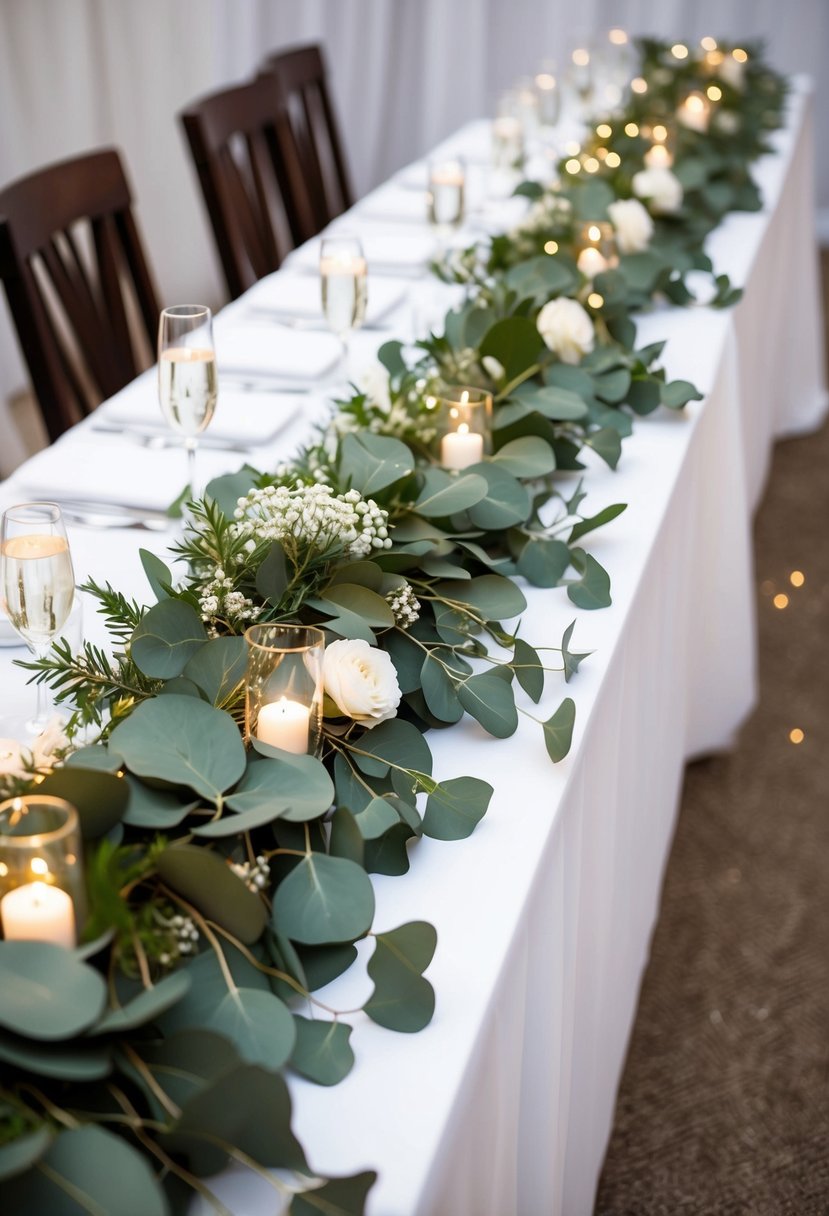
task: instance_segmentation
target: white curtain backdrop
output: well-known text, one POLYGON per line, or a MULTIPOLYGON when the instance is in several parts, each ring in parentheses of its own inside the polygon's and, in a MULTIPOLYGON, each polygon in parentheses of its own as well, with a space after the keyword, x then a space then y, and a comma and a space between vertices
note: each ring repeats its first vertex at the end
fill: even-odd
MULTIPOLYGON (((197 300, 214 305, 224 302, 223 288, 200 197, 176 116, 188 102, 207 92, 249 76, 269 52, 302 41, 322 41, 333 75, 333 88, 357 192, 363 193, 468 119, 491 111, 496 95, 522 75, 533 74, 543 56, 564 60, 570 48, 590 33, 618 24, 633 32, 695 39, 705 34, 742 39, 766 38, 773 63, 784 70, 808 72, 819 81, 817 146, 829 144, 829 2, 819 0, 698 0, 692 7, 684 0, 579 0, 576 22, 570 0, 0 0, 0 185, 51 161, 111 143, 123 151, 138 203, 139 220, 164 303, 197 300)), ((15 441, 4 415, 4 399, 27 382, 3 299, 0 309, 0 471, 13 461, 15 441)), ((829 158, 823 158, 818 179, 819 205, 829 218, 829 158)))

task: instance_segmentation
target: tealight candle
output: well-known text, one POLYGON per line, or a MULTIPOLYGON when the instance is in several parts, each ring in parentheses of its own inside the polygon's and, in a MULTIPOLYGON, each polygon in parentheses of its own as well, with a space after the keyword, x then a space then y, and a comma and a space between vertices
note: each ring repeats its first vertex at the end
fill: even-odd
POLYGON ((601 252, 595 246, 588 246, 579 253, 577 262, 578 270, 590 280, 608 269, 608 262, 601 252))
POLYGON ((284 696, 277 701, 264 704, 259 709, 256 725, 255 736, 259 741, 294 754, 306 754, 309 749, 310 719, 310 707, 288 699, 284 696))
POLYGON ((670 151, 664 143, 656 143, 645 153, 644 160, 645 165, 651 168, 670 168, 673 163, 673 157, 670 151))
POLYGON ((679 107, 677 114, 678 119, 686 128, 704 134, 708 128, 711 107, 709 101, 705 95, 699 92, 691 92, 684 100, 679 107))
POLYGON ((441 463, 445 469, 462 470, 482 460, 484 453, 484 438, 482 434, 470 430, 468 424, 462 422, 455 431, 446 433, 441 440, 441 463))
POLYGON ((0 919, 5 940, 26 940, 43 941, 70 948, 76 946, 76 927, 73 902, 69 894, 57 887, 38 881, 14 888, 0 899, 0 919))

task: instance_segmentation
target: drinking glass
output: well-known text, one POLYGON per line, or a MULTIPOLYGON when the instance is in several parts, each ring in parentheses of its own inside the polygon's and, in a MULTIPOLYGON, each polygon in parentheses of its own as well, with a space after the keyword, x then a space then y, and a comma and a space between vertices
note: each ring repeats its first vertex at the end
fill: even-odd
MULTIPOLYGON (((0 537, 0 583, 4 608, 12 625, 38 659, 44 658, 69 617, 74 597, 74 573, 63 519, 58 505, 46 501, 13 506, 4 512, 0 537)), ((41 733, 49 721, 49 700, 46 686, 38 682, 35 716, 24 725, 32 736, 41 733)))
POLYGON ((322 238, 320 251, 320 271, 323 313, 330 329, 339 339, 343 347, 343 358, 347 369, 349 363, 351 334, 364 323, 367 300, 367 266, 360 239, 351 235, 343 234, 322 238))
POLYGON ((162 412, 169 425, 183 437, 188 458, 188 480, 191 500, 196 498, 195 470, 198 436, 207 428, 215 412, 218 385, 211 310, 202 305, 180 305, 164 309, 160 315, 158 349, 159 398, 162 412))
POLYGON ((465 212, 465 166, 462 158, 452 157, 446 159, 432 160, 429 165, 428 216, 429 222, 442 242, 448 237, 450 230, 458 228, 463 223, 465 212))

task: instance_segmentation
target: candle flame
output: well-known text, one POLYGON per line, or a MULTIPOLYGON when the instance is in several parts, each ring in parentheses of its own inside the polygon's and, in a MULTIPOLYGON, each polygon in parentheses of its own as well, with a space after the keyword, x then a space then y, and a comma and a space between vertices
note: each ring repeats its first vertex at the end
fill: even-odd
POLYGON ((461 395, 460 402, 462 406, 467 406, 469 402, 469 392, 466 390, 464 390, 461 395))
POLYGON ((469 433, 469 426, 465 423, 461 423, 457 429, 457 433, 465 435, 469 433))
POLYGON ((47 861, 42 858, 36 857, 31 860, 30 866, 33 873, 44 875, 49 872, 49 867, 47 861))
POLYGON ((598 241, 601 236, 601 229, 595 224, 588 227, 588 238, 593 241, 598 241))

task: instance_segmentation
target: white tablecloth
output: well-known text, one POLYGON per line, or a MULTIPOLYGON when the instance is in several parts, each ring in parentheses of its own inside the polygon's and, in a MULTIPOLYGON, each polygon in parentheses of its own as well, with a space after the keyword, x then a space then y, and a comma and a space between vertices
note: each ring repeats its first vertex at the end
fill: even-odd
MULTIPOLYGON (((814 427, 825 409, 811 206, 811 101, 804 85, 791 98, 787 127, 773 138, 777 153, 757 165, 766 205, 762 214, 731 216, 710 242, 715 264, 747 289, 734 312, 660 310, 641 320, 640 342, 669 338, 664 360, 670 376, 692 379, 706 395, 679 416, 662 413, 637 422, 616 474, 595 460, 586 479, 589 512, 625 500, 629 509, 587 545, 612 575, 614 606, 597 614, 575 610, 562 591, 529 590, 523 635, 534 645, 554 645, 574 617, 576 649, 595 651, 570 687, 578 712, 572 754, 555 768, 547 760, 539 727, 525 717, 511 740, 491 741, 471 719, 430 738, 439 777, 474 773, 496 786, 491 809, 470 840, 452 844, 423 839, 411 852, 411 872, 402 878, 376 877, 378 930, 422 917, 437 925, 439 949, 427 974, 438 993, 435 1020, 418 1036, 396 1036, 359 1016, 353 1019, 356 1066, 344 1083, 330 1090, 294 1081, 295 1127, 314 1168, 336 1175, 374 1166, 380 1175, 366 1209, 373 1216, 586 1216, 590 1213, 658 900, 686 758, 727 745, 755 701, 755 655, 750 524, 775 434, 814 427)), ((139 543, 162 553, 165 540, 155 535, 70 529, 78 575, 108 579, 129 593, 146 595, 137 557, 139 543)), ((261 1216, 274 1211, 275 1192, 253 1174, 234 1168, 214 1184, 236 1216, 261 1216)), ((79 487, 93 478, 102 440, 85 424, 63 440, 58 450, 77 467, 79 487)), ((297 400, 301 412, 287 430, 253 458, 261 465, 299 440, 318 404, 312 396, 297 400)), ((371 987, 359 964, 321 995, 346 1009, 363 1001, 371 987)), ((0 653, 5 706, 22 705, 29 695, 8 651, 0 653)), ((21 498, 38 471, 31 463, 0 488, 2 505, 21 498)), ((239 454, 204 453, 203 472, 238 466, 239 454)), ((566 692, 555 675, 538 712, 545 718, 566 692)), ((122 439, 108 440, 129 484, 129 445, 122 439)), ((430 301, 436 288, 425 280, 412 283, 412 302, 430 301)), ((381 338, 369 332, 359 337, 357 360, 381 338)), ((454 142, 475 146, 481 128, 469 127, 454 142)), ((244 298, 227 310, 231 319, 243 316, 244 298)), ((130 391, 152 392, 151 378, 130 391)))

